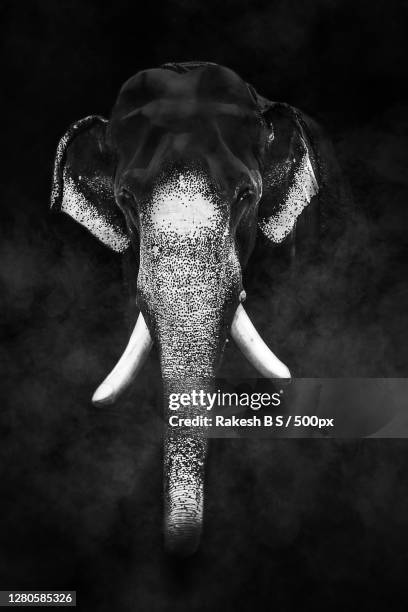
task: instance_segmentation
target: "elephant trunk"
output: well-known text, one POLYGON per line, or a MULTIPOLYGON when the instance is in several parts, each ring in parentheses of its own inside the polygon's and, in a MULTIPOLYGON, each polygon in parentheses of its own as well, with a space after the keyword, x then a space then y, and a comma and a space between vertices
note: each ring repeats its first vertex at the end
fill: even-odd
MULTIPOLYGON (((167 377, 169 365, 162 362, 164 385, 164 422, 165 420, 163 477, 164 491, 164 533, 166 549, 171 553, 183 557, 194 553, 199 544, 203 519, 205 469, 208 444, 205 429, 195 426, 184 426, 184 419, 208 414, 206 405, 196 402, 193 406, 184 404, 180 401, 182 394, 191 398, 199 396, 205 398, 215 390, 214 377, 216 372, 215 367, 210 376, 174 378, 174 369, 171 380, 167 377), (169 419, 172 416, 176 418, 177 426, 172 428, 169 419), (168 399, 177 400, 177 410, 171 410, 170 406, 175 407, 168 399)), ((189 366, 195 371, 201 366, 192 362, 189 366)), ((204 346, 204 352, 210 350, 210 346, 204 346)))
MULTIPOLYGON (((192 374, 187 380, 185 375, 178 377, 174 369, 170 379, 162 355, 162 362, 164 397, 164 419, 163 480, 164 512, 164 535, 165 547, 168 552, 181 557, 185 557, 194 553, 198 547, 203 523, 204 491, 205 470, 208 442, 204 428, 179 426, 185 418, 191 419, 198 415, 208 414, 205 406, 183 406, 179 400, 177 410, 170 410, 169 398, 180 400, 181 395, 192 397, 194 391, 198 392, 204 391, 204 398, 215 389, 214 382, 215 370, 213 370, 211 379, 204 377, 195 378, 192 374), (170 417, 174 417, 177 425, 173 427, 170 423, 170 417)), ((195 371, 201 366, 192 360, 188 367, 195 371)), ((186 359, 192 353, 186 354, 186 359)))
POLYGON ((203 515, 205 466, 208 444, 207 439, 198 432, 187 432, 181 435, 168 430, 165 432, 164 445, 164 527, 165 547, 169 552, 178 556, 184 557, 194 553, 199 544, 202 526, 203 515))
MULTIPOLYGON (((182 173, 174 172, 155 188, 151 200, 140 207, 140 260, 137 297, 139 306, 159 353, 165 393, 188 393, 195 389, 211 390, 222 355, 223 348, 242 290, 241 271, 234 237, 229 228, 230 222, 228 210, 224 201, 219 198, 213 187, 203 173, 186 171, 182 173)), ((204 467, 207 445, 205 438, 197 430, 186 434, 170 427, 165 434, 164 451, 165 539, 169 550, 185 556, 197 548, 202 523, 204 467)), ((168 424, 168 405, 165 405, 165 420, 168 424)), ((185 410, 191 416, 191 409, 182 407, 177 414, 185 410)))

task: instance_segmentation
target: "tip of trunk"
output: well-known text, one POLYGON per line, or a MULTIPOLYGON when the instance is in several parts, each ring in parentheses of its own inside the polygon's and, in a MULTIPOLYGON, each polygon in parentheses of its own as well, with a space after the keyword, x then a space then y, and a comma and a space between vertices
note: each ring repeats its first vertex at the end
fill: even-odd
POLYGON ((170 530, 165 528, 165 548, 166 552, 180 558, 185 558, 195 554, 200 544, 201 530, 201 524, 189 525, 178 525, 178 528, 170 530))
POLYGON ((171 434, 165 436, 164 445, 164 519, 165 547, 168 552, 179 557, 186 557, 195 553, 199 545, 203 519, 204 487, 204 469, 208 443, 207 439, 196 435, 192 436, 177 435, 171 434))

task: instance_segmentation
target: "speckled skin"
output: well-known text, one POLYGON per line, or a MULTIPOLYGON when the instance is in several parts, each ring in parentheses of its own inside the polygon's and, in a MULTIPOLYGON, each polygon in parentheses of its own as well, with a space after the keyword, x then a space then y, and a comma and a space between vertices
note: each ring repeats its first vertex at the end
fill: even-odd
MULTIPOLYGON (((136 299, 159 351, 165 394, 200 388, 211 390, 242 287, 241 270, 252 250, 258 227, 272 243, 278 243, 291 234, 299 216, 320 189, 319 163, 307 120, 292 107, 268 101, 231 70, 212 63, 168 64, 165 69, 144 70, 128 80, 121 90, 108 122, 95 115, 73 124, 61 141, 56 155, 52 207, 70 215, 112 249, 121 252, 131 244, 140 256, 136 299)), ((169 549, 184 556, 197 548, 202 523, 204 470, 208 442, 198 433, 184 436, 166 432, 164 449, 165 540, 169 549)))
MULTIPOLYGON (((192 166, 188 171, 168 171, 159 179, 150 199, 140 204, 140 264, 138 280, 138 301, 159 348, 166 400, 170 393, 204 388, 211 390, 211 381, 215 376, 228 329, 237 306, 241 289, 241 270, 235 241, 230 231, 230 206, 221 199, 205 174, 192 166)), ((204 466, 207 444, 206 439, 197 432, 188 437, 168 431, 165 436, 164 458, 165 490, 165 533, 168 548, 182 554, 187 554, 197 547, 202 522, 204 466)), ((170 416, 166 402, 164 406, 165 417, 170 416)))

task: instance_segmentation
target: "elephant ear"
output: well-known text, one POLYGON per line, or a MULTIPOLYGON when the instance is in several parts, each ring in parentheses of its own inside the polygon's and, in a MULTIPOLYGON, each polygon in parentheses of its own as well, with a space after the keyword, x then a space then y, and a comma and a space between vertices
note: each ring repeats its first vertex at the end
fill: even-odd
POLYGON ((275 244, 283 242, 294 230, 298 220, 302 216, 303 222, 307 216, 312 217, 309 205, 320 190, 320 180, 317 158, 307 126, 300 112, 286 104, 269 102, 264 98, 256 97, 268 130, 263 178, 263 195, 260 203, 259 216, 259 227, 265 237, 275 244))
POLYGON ((100 116, 89 116, 72 124, 59 142, 55 160, 51 200, 51 210, 64 212, 87 229, 94 236, 105 245, 117 252, 124 252, 130 244, 127 234, 125 220, 115 201, 113 182, 115 167, 115 159, 106 142, 107 121, 100 116))

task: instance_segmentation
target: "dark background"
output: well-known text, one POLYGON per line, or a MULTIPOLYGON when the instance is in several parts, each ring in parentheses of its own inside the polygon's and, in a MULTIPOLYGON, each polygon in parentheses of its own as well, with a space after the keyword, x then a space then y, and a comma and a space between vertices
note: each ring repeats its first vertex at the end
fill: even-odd
MULTIPOLYGON (((318 120, 332 138, 356 205, 355 225, 340 244, 346 264, 316 278, 315 271, 279 275, 272 298, 261 283, 252 285, 252 314, 284 358, 297 355, 298 372, 310 375, 407 376, 407 319, 406 248, 408 184, 404 158, 407 133, 407 2, 361 1, 270 2, 181 0, 162 3, 50 1, 1 3, 2 36, 3 162, 0 262, 3 340, 1 349, 0 542, 0 589, 76 589, 81 610, 185 610, 406 609, 403 592, 408 561, 408 448, 405 440, 315 441, 213 441, 207 475, 205 528, 200 552, 187 562, 176 562, 162 552, 161 519, 160 389, 157 384, 157 357, 153 355, 131 393, 112 410, 92 409, 90 395, 121 353, 133 315, 121 279, 121 259, 98 244, 69 219, 49 214, 48 207, 53 158, 58 140, 71 122, 92 113, 108 116, 121 83, 135 72, 164 62, 199 59, 217 62, 232 68, 269 98, 289 102, 318 120)), ((230 349, 227 362, 246 371, 238 356, 230 349)))

